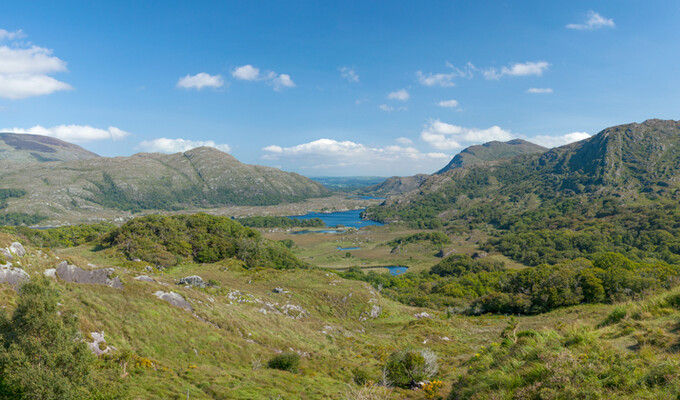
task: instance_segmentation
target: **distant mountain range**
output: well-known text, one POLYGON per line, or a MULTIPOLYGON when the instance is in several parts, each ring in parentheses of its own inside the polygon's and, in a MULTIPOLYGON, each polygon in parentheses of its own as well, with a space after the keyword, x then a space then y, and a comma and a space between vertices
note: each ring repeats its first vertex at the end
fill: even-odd
POLYGON ((0 190, 12 195, 5 195, 4 209, 6 213, 25 213, 52 216, 83 211, 112 210, 138 211, 143 210, 178 210, 188 207, 212 207, 228 205, 267 205, 300 201, 308 198, 326 196, 329 192, 320 184, 298 174, 285 172, 275 168, 243 164, 230 155, 213 148, 202 147, 175 154, 141 153, 128 157, 100 157, 77 146, 51 138, 35 135, 3 134, 3 158, 0 162, 0 190))
POLYGON ((587 209, 595 207, 595 200, 601 203, 596 207, 605 207, 601 202, 606 198, 608 203, 628 206, 637 204, 641 206, 660 198, 675 201, 680 194, 680 122, 653 119, 640 123, 634 123, 607 128, 591 138, 540 153, 518 155, 513 158, 486 162, 459 167, 428 177, 417 190, 388 200, 385 206, 372 209, 373 216, 383 220, 436 219, 445 221, 469 210, 490 207, 490 211, 506 210, 506 213, 519 213, 538 208, 546 202, 562 203, 564 199, 571 198, 570 209, 576 204, 587 209))
MULTIPOLYGON (((452 169, 510 158, 521 155, 528 154, 541 154, 549 149, 543 147, 521 139, 515 139, 507 142, 493 141, 480 145, 471 146, 463 150, 458 154, 443 168, 434 174, 442 174, 452 169)), ((404 177, 396 176, 389 178, 382 182, 364 189, 364 193, 383 196, 404 194, 417 189, 430 177, 426 174, 418 174, 414 176, 404 177)))

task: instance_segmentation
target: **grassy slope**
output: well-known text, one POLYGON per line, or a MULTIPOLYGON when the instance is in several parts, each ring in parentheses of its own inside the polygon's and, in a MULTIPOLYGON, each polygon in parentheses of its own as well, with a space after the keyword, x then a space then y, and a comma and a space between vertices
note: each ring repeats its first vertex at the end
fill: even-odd
MULTIPOLYGON (((352 381, 352 368, 366 368, 377 380, 384 357, 395 349, 411 346, 432 348, 440 357, 442 367, 439 377, 449 383, 462 371, 461 366, 481 345, 497 340, 508 318, 497 316, 476 318, 456 317, 446 320, 433 310, 425 310, 436 317, 430 320, 418 320, 412 315, 423 310, 405 306, 386 299, 362 282, 346 281, 324 270, 244 270, 238 261, 230 261, 208 265, 187 265, 152 274, 157 283, 142 282, 133 279, 146 265, 108 257, 85 246, 53 253, 29 249, 29 254, 19 262, 33 276, 66 258, 84 268, 91 262, 102 267, 114 267, 126 286, 121 291, 101 286, 60 283, 64 293, 63 303, 79 311, 82 332, 104 331, 108 344, 152 360, 156 368, 136 368, 124 381, 133 398, 184 398, 188 389, 192 399, 211 398, 275 398, 279 395, 286 399, 345 398, 352 381), (306 353, 299 375, 268 369, 263 366, 277 351, 288 349, 306 353), (295 319, 279 314, 261 313, 262 304, 249 302, 254 298, 273 303, 299 305, 309 312, 309 317, 295 319), (152 296, 158 290, 179 292, 193 304, 196 315, 174 307, 152 296), (193 274, 220 282, 220 288, 195 289, 176 286, 173 280, 193 274), (370 310, 374 304, 384 309, 380 318, 360 321, 363 312, 370 310), (227 294, 238 289, 244 304, 228 299, 227 294), (285 287, 289 294, 272 294, 273 287, 285 287), (254 369, 259 359, 263 367, 254 369)), ((586 307, 559 311, 545 316, 521 319, 523 325, 535 327, 553 325, 558 321, 601 319, 608 312, 606 307, 586 307)), ((0 301, 11 308, 16 295, 9 286, 1 285, 0 301)), ((421 391, 395 390, 392 398, 424 398, 421 391)), ((0 242, 10 242, 11 237, 2 235, 0 242)))

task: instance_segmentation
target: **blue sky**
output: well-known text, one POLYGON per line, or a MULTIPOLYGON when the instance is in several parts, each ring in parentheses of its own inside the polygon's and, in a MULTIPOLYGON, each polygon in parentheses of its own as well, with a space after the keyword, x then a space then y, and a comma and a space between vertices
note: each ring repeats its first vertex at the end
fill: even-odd
POLYGON ((45 134, 71 141, 104 156, 128 155, 141 151, 178 152, 199 145, 211 145, 227 151, 243 162, 273 166, 310 176, 401 175, 435 172, 460 150, 472 144, 521 137, 550 147, 585 138, 609 126, 652 118, 679 119, 680 5, 677 1, 421 1, 386 1, 269 1, 225 2, 129 1, 101 2, 5 1, 0 12, 0 129, 45 134))

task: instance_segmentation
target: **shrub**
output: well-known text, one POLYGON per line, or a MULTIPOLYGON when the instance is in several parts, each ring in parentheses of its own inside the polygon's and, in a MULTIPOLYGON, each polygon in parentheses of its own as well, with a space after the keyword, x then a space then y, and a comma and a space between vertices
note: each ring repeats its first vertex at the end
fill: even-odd
POLYGON ((386 364, 385 369, 387 379, 392 385, 403 387, 414 387, 417 382, 425 380, 434 376, 438 370, 437 356, 431 350, 423 349, 419 350, 412 349, 394 352, 390 356, 386 364))
POLYGON ((352 370, 353 376, 353 381, 358 385, 363 386, 369 383, 373 380, 370 373, 366 370, 362 368, 355 368, 352 370))
POLYGON ((296 353, 291 352, 287 352, 274 356, 268 363, 268 368, 288 371, 294 373, 298 372, 300 360, 300 356, 296 353))
POLYGON ((619 322, 626 317, 627 313, 627 309, 624 307, 616 307, 605 319, 602 323, 603 326, 608 325, 614 324, 619 322))

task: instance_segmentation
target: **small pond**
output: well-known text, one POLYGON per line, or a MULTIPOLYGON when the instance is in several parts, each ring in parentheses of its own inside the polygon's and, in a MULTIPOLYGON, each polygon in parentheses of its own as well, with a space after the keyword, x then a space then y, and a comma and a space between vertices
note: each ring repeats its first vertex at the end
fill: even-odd
POLYGON ((362 248, 360 247, 341 247, 339 246, 338 245, 337 250, 343 251, 354 250, 358 250, 362 248))
POLYGON ((402 274, 408 271, 408 267, 402 266, 386 266, 388 267, 383 267, 388 269, 390 274, 394 276, 402 274))

